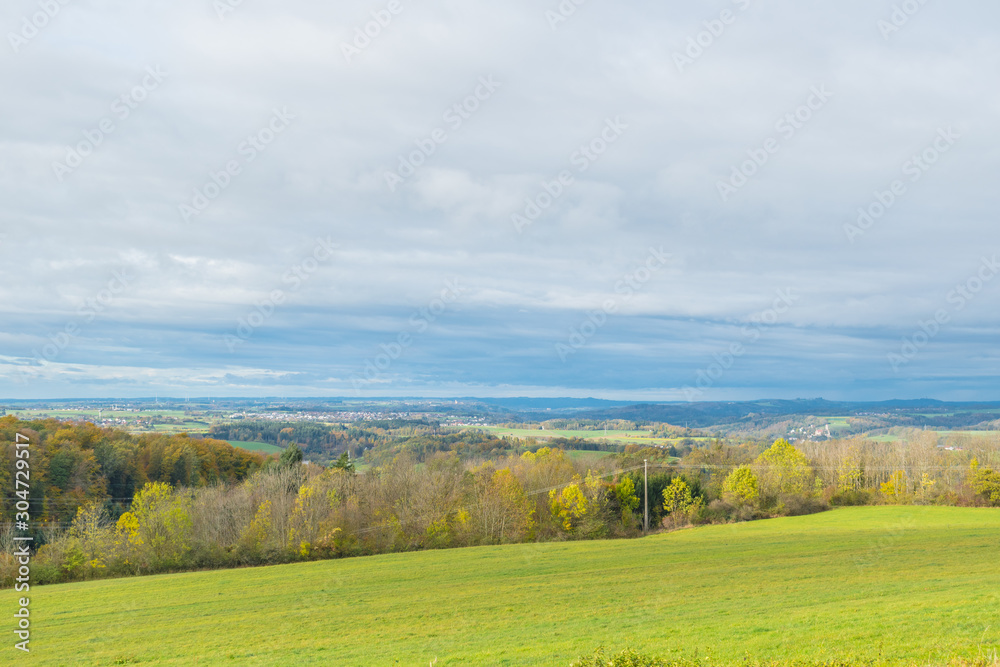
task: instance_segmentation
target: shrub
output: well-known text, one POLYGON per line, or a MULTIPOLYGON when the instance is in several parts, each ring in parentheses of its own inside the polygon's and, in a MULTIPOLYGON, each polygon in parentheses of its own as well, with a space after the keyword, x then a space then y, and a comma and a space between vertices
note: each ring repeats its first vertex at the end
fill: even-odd
POLYGON ((663 493, 663 508, 667 515, 661 520, 661 524, 668 529, 677 528, 699 522, 699 518, 704 508, 704 501, 702 497, 693 495, 691 489, 684 479, 678 477, 673 480, 663 493))
POLYGON ((798 516, 821 512, 830 509, 828 504, 821 499, 810 496, 804 496, 796 494, 779 496, 779 509, 780 513, 788 516, 798 516))
POLYGON ((699 514, 697 523, 728 523, 736 513, 737 507, 722 499, 718 499, 712 501, 709 505, 703 508, 699 514))
POLYGON ((871 504, 873 499, 871 492, 863 489, 850 489, 838 491, 829 498, 829 504, 833 506, 861 506, 871 504))
POLYGON ((664 660, 642 655, 631 649, 626 649, 614 656, 609 657, 602 647, 591 656, 584 657, 573 663, 572 667, 667 667, 668 663, 664 660))

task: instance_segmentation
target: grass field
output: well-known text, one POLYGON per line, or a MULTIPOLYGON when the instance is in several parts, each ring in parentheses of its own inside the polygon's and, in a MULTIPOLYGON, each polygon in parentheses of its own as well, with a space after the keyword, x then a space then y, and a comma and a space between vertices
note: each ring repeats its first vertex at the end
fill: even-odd
MULTIPOLYGON (((534 438, 540 440, 559 438, 576 438, 613 443, 628 444, 663 445, 680 442, 681 438, 656 438, 646 431, 634 431, 596 430, 526 429, 519 429, 491 426, 480 428, 498 437, 509 436, 520 438, 534 438)), ((689 438, 694 441, 707 440, 703 436, 689 438)))
MULTIPOLYGON (((945 664, 952 656, 975 657, 1000 649, 1000 510, 935 507, 869 507, 837 510, 817 515, 693 529, 633 540, 512 545, 390 555, 250 569, 193 573, 41 587, 31 591, 32 653, 16 661, 28 665, 162 664, 167 665, 427 665, 437 657, 437 665, 562 665, 602 644, 616 651, 628 646, 669 657, 713 656, 716 664, 743 664, 743 658, 860 661, 881 656, 886 665, 945 664)), ((0 591, 0 608, 14 613, 16 593, 0 591)), ((14 665, 10 642, 0 652, 14 665)))
POLYGON ((565 453, 570 459, 577 460, 594 460, 610 456, 612 452, 581 450, 572 450, 565 453))
MULTIPOLYGON (((934 430, 933 432, 939 436, 945 437, 950 436, 967 436, 974 437, 995 438, 1000 437, 1000 431, 966 430, 934 430)), ((877 442, 895 442, 904 440, 906 436, 899 434, 883 434, 874 436, 866 436, 870 439, 877 442)))
POLYGON ((135 432, 150 432, 170 434, 179 433, 190 433, 207 434, 212 425, 205 421, 186 419, 180 423, 153 424, 150 429, 132 430, 135 432))
POLYGON ((240 441, 226 441, 233 446, 251 451, 262 452, 266 454, 280 453, 284 451, 284 448, 265 443, 240 441))
POLYGON ((851 428, 850 419, 849 417, 828 417, 826 420, 830 427, 831 431, 843 430, 851 428))

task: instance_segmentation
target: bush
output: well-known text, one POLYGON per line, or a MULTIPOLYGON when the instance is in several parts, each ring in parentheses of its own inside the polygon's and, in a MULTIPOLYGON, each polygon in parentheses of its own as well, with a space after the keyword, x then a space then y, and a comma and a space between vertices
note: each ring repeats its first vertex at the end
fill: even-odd
POLYGON ((829 498, 829 504, 833 506, 862 506, 872 504, 872 495, 870 491, 859 489, 851 489, 836 492, 829 498))
POLYGON ((707 507, 703 507, 695 523, 710 523, 714 524, 734 522, 744 522, 767 518, 767 514, 751 504, 733 504, 721 499, 717 499, 711 502, 707 507))
POLYGON ((796 494, 779 496, 779 510, 781 514, 788 516, 800 516, 825 511, 830 509, 829 505, 821 499, 809 496, 804 496, 796 494))
POLYGON ((736 506, 722 499, 718 499, 712 501, 709 505, 703 508, 697 518, 697 523, 710 523, 714 524, 721 523, 728 523, 737 512, 736 506))
POLYGON ((573 663, 571 667, 667 667, 668 663, 660 659, 642 655, 631 649, 625 649, 619 654, 609 658, 602 647, 591 656, 584 657, 573 663))

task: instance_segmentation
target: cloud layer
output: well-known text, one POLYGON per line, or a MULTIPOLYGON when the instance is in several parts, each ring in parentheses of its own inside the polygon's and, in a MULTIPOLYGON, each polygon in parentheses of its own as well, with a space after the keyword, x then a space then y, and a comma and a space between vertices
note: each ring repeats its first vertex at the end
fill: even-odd
POLYGON ((744 0, 689 3, 513 2, 491 5, 444 0, 365 3, 75 0, 66 4, 15 0, 0 11, 7 44, 0 61, 5 103, 0 164, 0 372, 10 397, 162 395, 580 395, 657 399, 787 397, 996 399, 999 280, 994 282, 998 93, 993 83, 1000 60, 996 4, 983 1, 797 3, 744 0))

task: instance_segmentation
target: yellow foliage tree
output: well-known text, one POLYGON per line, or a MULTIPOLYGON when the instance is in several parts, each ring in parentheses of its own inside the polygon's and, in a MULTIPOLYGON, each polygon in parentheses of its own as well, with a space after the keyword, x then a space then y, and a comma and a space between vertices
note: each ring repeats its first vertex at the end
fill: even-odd
POLYGON ((806 455, 783 438, 778 440, 757 458, 754 465, 759 482, 761 492, 768 495, 789 494, 805 494, 811 492, 813 487, 813 472, 806 455))
POLYGON ((863 472, 860 459, 857 454, 856 449, 852 448, 845 457, 839 462, 837 470, 837 488, 840 492, 858 490, 863 487, 863 472))
POLYGON ((125 561, 141 570, 159 564, 176 565, 190 548, 190 534, 192 523, 185 498, 174 495, 171 485, 160 482, 147 483, 134 497, 129 510, 120 517, 116 526, 117 539, 116 543, 124 548, 128 554, 125 561))
POLYGON ((880 486, 881 492, 887 501, 894 504, 901 504, 907 501, 908 495, 908 490, 909 484, 905 472, 901 470, 896 470, 888 480, 880 486))
POLYGON ((570 532, 580 524, 588 509, 588 502, 586 496, 580 487, 580 478, 576 477, 574 482, 562 488, 561 491, 553 490, 549 493, 551 511, 553 516, 559 520, 564 530, 570 532))
POLYGON ((740 504, 755 504, 759 499, 758 479, 749 466, 741 466, 732 471, 723 484, 723 497, 729 502, 740 504))
POLYGON ((613 487, 613 492, 618 503, 621 512, 622 522, 626 527, 631 526, 634 516, 634 511, 638 508, 640 501, 635 492, 635 486, 631 476, 624 476, 622 480, 613 487))
POLYGON ((270 537, 272 526, 272 504, 270 500, 264 500, 257 508, 254 518, 244 531, 240 540, 243 546, 251 550, 258 550, 264 547, 268 542, 270 537))
POLYGON ((694 499, 690 486, 681 478, 677 477, 672 480, 670 485, 663 491, 664 505, 665 512, 669 514, 686 514, 702 503, 700 498, 694 499))

